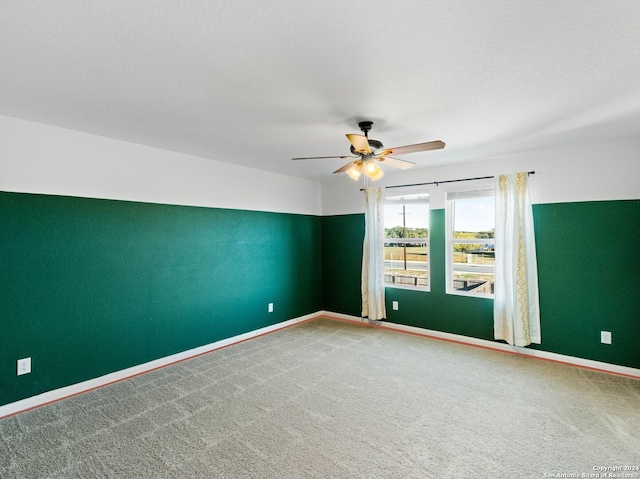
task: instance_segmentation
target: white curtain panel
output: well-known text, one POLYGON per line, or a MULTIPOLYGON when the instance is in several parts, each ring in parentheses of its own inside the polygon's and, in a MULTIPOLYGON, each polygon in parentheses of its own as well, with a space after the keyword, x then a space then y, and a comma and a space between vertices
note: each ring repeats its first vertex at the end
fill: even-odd
POLYGON ((362 276, 362 316, 374 320, 386 319, 384 277, 384 213, 383 200, 384 194, 382 188, 369 187, 364 189, 366 206, 365 215, 365 235, 363 247, 362 276))
POLYGON ((495 263, 494 318, 494 337, 515 346, 526 346, 532 343, 539 344, 541 340, 537 267, 532 208, 528 185, 528 174, 525 172, 501 175, 496 178, 496 194, 495 263))

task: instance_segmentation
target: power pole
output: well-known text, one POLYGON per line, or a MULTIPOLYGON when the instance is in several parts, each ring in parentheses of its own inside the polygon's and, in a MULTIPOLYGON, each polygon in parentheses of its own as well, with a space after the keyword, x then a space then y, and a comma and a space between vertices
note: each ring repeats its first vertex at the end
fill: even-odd
MULTIPOLYGON (((403 230, 402 235, 406 240, 406 213, 405 206, 403 203, 402 207, 403 225, 403 230)), ((407 245, 405 241, 403 244, 403 250, 404 268, 405 272, 407 269, 407 245)))

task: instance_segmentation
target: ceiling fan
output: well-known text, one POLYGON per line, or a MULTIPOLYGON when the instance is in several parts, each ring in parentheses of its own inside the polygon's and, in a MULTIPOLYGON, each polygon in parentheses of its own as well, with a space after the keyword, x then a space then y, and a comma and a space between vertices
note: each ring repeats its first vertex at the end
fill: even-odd
POLYGON ((352 154, 357 156, 333 156, 292 158, 292 160, 347 158, 354 158, 333 173, 345 172, 356 181, 363 171, 367 177, 373 180, 379 180, 384 174, 379 165, 387 165, 402 169, 411 168, 416 163, 391 157, 390 155, 399 155, 445 148, 445 143, 441 141, 435 141, 385 149, 380 141, 368 138, 368 133, 374 124, 370 121, 362 121, 357 124, 365 135, 351 134, 346 135, 351 144, 350 150, 352 154))

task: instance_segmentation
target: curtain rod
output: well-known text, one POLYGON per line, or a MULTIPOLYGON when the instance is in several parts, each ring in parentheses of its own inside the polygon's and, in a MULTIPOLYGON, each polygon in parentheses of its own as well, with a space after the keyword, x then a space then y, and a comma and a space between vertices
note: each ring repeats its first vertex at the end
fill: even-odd
MULTIPOLYGON (((420 183, 400 185, 388 186, 383 188, 387 189, 406 187, 419 186, 434 185, 438 186, 439 184, 457 182, 458 182, 487 179, 492 179, 496 176, 486 176, 482 177, 478 177, 461 179, 448 180, 428 182, 424 183, 420 183)), ((531 175, 535 174, 535 171, 530 171, 526 174, 531 175)), ((360 191, 364 191, 364 189, 360 189, 360 191)))

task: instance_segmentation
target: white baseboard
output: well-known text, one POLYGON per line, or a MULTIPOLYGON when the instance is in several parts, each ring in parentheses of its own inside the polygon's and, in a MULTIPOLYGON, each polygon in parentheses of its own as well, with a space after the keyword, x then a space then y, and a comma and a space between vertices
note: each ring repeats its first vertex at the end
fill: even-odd
POLYGON ((369 320, 365 318, 327 311, 313 313, 209 344, 92 379, 50 391, 5 405, 0 407, 0 419, 85 392, 188 359, 234 344, 247 340, 303 322, 321 317, 361 323, 376 327, 399 331, 435 339, 443 340, 551 361, 624 376, 640 380, 640 369, 638 369, 531 349, 510 346, 506 344, 448 333, 409 326, 383 321, 369 320))
POLYGON ((508 344, 443 332, 398 324, 385 321, 377 321, 339 313, 324 311, 319 316, 357 322, 392 330, 400 331, 412 334, 464 344, 498 351, 541 359, 584 368, 633 378, 640 379, 640 369, 569 356, 521 347, 515 347, 508 344))
POLYGON ((0 407, 0 419, 88 391, 125 379, 207 353, 221 348, 247 340, 318 317, 318 312, 299 317, 222 340, 145 363, 82 382, 50 391, 5 405, 0 407))

